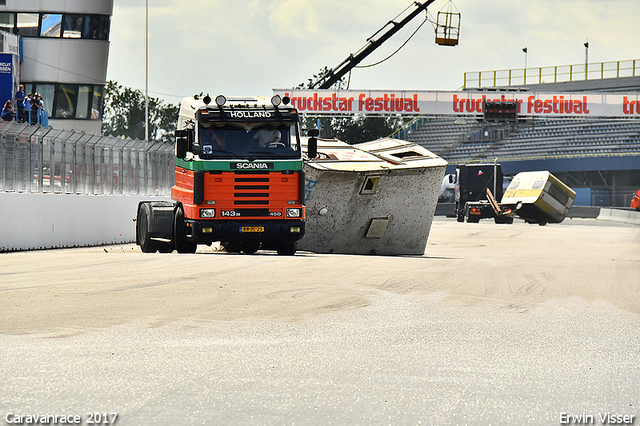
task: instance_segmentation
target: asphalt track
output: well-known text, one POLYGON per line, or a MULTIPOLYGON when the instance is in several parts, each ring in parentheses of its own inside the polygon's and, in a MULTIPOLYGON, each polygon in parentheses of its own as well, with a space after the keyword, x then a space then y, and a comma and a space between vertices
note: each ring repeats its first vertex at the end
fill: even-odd
POLYGON ((638 422, 640 407, 640 227, 578 218, 543 227, 516 222, 512 225, 458 223, 451 219, 435 218, 425 257, 400 257, 299 254, 289 258, 266 251, 253 256, 231 255, 203 246, 195 255, 143 254, 133 245, 0 254, 0 424, 17 424, 20 415, 78 415, 84 423, 117 413, 116 425, 370 425, 374 424, 407 425, 540 425, 577 424, 578 417, 591 424, 614 424, 611 420, 638 422))

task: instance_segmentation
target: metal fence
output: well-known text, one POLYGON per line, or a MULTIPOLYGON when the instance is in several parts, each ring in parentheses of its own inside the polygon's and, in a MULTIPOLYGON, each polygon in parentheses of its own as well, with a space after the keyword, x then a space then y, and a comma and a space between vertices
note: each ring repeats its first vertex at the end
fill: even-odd
POLYGON ((604 62, 544 67, 511 69, 471 72, 464 73, 464 83, 463 88, 468 89, 487 87, 510 86, 533 84, 554 83, 593 80, 609 78, 634 77, 640 75, 640 60, 629 60, 625 61, 604 62))
POLYGON ((170 144, 97 135, 12 122, 0 122, 0 192, 19 192, 106 195, 169 195, 174 181, 174 146, 170 144))

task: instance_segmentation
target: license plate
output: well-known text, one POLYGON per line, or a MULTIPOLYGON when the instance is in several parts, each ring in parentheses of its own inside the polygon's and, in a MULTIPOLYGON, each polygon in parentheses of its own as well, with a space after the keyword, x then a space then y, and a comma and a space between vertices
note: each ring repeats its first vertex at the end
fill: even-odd
POLYGON ((264 227, 241 227, 240 230, 242 233, 251 232, 264 232, 264 227))

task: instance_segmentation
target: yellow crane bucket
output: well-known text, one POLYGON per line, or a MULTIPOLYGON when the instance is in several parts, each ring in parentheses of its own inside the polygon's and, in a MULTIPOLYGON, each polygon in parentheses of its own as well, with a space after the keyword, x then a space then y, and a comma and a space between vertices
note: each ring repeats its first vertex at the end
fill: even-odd
POLYGON ((451 0, 437 14, 436 31, 436 44, 444 46, 457 46, 459 41, 460 19, 461 15, 451 0))

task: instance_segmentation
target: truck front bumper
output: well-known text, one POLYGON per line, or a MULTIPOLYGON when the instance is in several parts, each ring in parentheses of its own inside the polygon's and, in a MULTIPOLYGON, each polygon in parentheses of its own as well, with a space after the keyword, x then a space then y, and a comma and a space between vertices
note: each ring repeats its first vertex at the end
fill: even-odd
POLYGON ((217 241, 230 242, 261 242, 263 247, 276 246, 283 243, 291 243, 303 238, 305 231, 305 220, 294 220, 245 220, 241 221, 211 220, 186 220, 189 240, 199 243, 209 243, 217 241))

